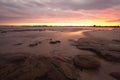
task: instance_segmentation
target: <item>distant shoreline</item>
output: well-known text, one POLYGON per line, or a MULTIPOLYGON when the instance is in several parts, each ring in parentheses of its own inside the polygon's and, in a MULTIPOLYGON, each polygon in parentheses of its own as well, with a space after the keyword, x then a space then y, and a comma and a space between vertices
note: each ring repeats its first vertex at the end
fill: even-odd
POLYGON ((97 28, 95 27, 102 28, 120 28, 120 26, 99 26, 95 25, 91 26, 60 26, 48 25, 0 25, 0 27, 90 27, 95 28, 93 27, 97 28))

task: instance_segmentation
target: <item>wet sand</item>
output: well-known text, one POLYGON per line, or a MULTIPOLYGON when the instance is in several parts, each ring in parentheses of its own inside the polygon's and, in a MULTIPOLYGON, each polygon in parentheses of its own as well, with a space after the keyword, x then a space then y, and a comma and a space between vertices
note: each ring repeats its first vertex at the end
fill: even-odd
POLYGON ((23 30, 25 29, 19 30, 19 31, 15 29, 11 31, 11 30, 8 30, 7 33, 1 33, 0 36, 0 45, 1 43, 0 50, 0 80, 119 80, 120 70, 120 29, 116 30, 108 29, 110 31, 106 31, 107 29, 108 28, 102 29, 95 29, 75 28, 69 29, 63 28, 65 29, 59 28, 51 28, 49 29, 37 29, 23 30))

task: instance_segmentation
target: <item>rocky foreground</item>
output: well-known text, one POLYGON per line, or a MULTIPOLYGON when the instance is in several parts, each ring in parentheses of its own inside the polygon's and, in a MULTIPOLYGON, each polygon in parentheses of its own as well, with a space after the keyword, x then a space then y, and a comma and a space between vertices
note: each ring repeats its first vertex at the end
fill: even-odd
POLYGON ((17 53, 15 54, 0 54, 0 80, 80 80, 79 70, 87 69, 88 70, 98 70, 100 66, 100 63, 93 57, 82 56, 78 55, 71 59, 65 59, 61 58, 53 57, 37 56, 23 53, 17 53))

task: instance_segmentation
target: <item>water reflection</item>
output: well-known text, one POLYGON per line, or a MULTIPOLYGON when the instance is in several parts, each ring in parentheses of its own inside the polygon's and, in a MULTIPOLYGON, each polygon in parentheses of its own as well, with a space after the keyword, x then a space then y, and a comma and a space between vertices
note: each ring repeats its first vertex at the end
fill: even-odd
POLYGON ((111 30, 114 28, 99 28, 83 27, 48 27, 50 28, 44 27, 31 28, 21 27, 15 27, 13 28, 0 28, 1 31, 4 30, 8 31, 7 33, 4 34, 0 33, 0 44, 2 44, 2 46, 0 46, 0 51, 1 53, 14 52, 27 52, 41 54, 50 54, 48 53, 55 51, 53 50, 58 51, 60 51, 60 53, 69 53, 71 54, 75 52, 80 52, 75 48, 73 48, 70 44, 69 40, 71 39, 76 40, 79 38, 85 37, 86 36, 82 33, 89 31, 98 30, 111 30), (49 41, 50 39, 55 40, 59 40, 62 42, 59 44, 53 45, 49 44, 49 41), (36 46, 31 48, 27 46, 36 42, 38 42, 41 41, 41 44, 40 44, 36 46), (42 29, 42 31, 34 31, 34 29, 42 29), (13 44, 19 44, 17 43, 22 43, 22 45, 16 46, 13 44), (22 32, 18 31, 20 32, 13 32, 15 31, 16 31, 17 30, 22 30, 22 32), (72 50, 71 51, 67 50, 68 48, 72 50), (26 31, 29 29, 31 29, 30 31, 26 31), (13 31, 11 30, 15 30, 12 32, 8 32, 10 31, 13 31), (32 30, 33 28, 33 32, 32 30))

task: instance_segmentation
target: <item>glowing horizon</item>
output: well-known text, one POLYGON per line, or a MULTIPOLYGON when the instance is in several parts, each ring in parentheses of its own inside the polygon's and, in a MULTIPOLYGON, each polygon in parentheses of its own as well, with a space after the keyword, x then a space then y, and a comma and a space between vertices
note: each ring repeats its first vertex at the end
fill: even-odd
POLYGON ((10 26, 8 25, 19 26, 25 25, 32 26, 42 25, 55 26, 91 26, 95 25, 100 26, 120 26, 120 23, 113 23, 99 22, 100 21, 96 22, 92 21, 94 22, 86 23, 88 22, 84 23, 77 23, 73 22, 69 23, 61 23, 63 22, 57 23, 48 23, 50 22, 46 23, 12 23, 8 24, 10 23, 6 24, 0 24, 1 25, 5 25, 8 26, 6 25, 10 26))

